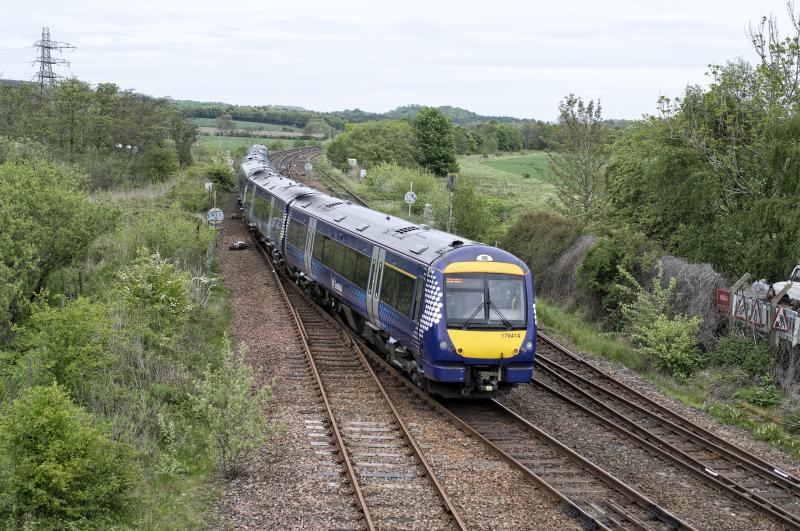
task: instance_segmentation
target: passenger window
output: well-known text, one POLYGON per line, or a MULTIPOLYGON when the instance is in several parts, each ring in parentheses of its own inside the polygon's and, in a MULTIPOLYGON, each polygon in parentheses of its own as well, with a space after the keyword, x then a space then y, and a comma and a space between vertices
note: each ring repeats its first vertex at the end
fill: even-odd
POLYGON ((405 274, 400 272, 384 263, 382 284, 380 294, 380 300, 407 316, 411 317, 411 304, 413 300, 415 279, 405 274))

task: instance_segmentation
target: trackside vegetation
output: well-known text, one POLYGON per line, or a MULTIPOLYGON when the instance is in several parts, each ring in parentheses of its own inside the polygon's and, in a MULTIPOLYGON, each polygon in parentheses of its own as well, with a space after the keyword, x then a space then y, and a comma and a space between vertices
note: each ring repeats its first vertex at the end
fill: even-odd
POLYGON ((232 176, 220 156, 197 145, 185 153, 168 126, 193 131, 166 101, 152 100, 106 86, 94 87, 69 79, 44 96, 23 88, 0 87, 0 98, 15 97, 24 104, 13 117, 11 136, 0 136, 0 294, 0 527, 35 529, 166 529, 202 527, 203 513, 214 493, 211 478, 236 476, 250 451, 263 445, 274 428, 265 421, 264 411, 271 392, 269 385, 253 391, 253 374, 227 336, 232 314, 218 275, 215 232, 206 227, 203 214, 208 207, 204 182, 212 181, 222 195, 233 186, 232 176), (133 128, 126 137, 112 118, 122 101, 140 108, 147 132, 133 128), (51 116, 49 96, 62 108, 68 95, 82 104, 81 118, 63 133, 60 116, 51 116), (52 128, 52 135, 23 125, 41 119, 52 128))

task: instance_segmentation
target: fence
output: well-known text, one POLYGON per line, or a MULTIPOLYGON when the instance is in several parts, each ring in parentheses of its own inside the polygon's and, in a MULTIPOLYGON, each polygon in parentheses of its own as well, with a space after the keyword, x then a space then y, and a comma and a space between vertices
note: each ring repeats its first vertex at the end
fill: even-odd
POLYGON ((796 310, 776 304, 783 294, 772 298, 767 298, 757 293, 749 293, 735 285, 731 290, 717 290, 717 306, 720 312, 728 314, 732 323, 750 327, 761 333, 769 334, 776 344, 783 341, 795 347, 800 340, 800 321, 796 310))

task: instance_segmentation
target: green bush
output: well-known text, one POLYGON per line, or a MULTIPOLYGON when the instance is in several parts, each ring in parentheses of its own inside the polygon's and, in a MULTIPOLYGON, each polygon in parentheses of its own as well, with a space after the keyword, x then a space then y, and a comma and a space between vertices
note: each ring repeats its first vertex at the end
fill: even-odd
POLYGON ((179 169, 179 164, 178 157, 174 149, 170 147, 162 147, 154 146, 147 149, 143 154, 136 169, 136 173, 143 176, 151 182, 158 182, 166 180, 170 175, 179 169))
POLYGON ((191 308, 189 293, 189 288, 191 281, 189 274, 185 271, 179 269, 173 264, 162 258, 158 252, 150 254, 146 249, 140 249, 137 258, 134 263, 122 270, 119 274, 119 282, 116 287, 122 300, 127 306, 140 309, 145 308, 159 319, 164 319, 172 323, 181 321, 191 308))
POLYGON ((176 179, 167 196, 170 201, 179 208, 186 211, 197 212, 205 212, 209 207, 208 193, 205 188, 202 180, 186 176, 176 179))
POLYGON ((639 282, 649 270, 655 259, 654 246, 643 235, 627 230, 619 230, 600 240, 586 255, 579 269, 579 285, 583 292, 602 308, 608 324, 614 329, 620 329, 626 324, 620 313, 621 306, 631 300, 629 293, 620 288, 626 281, 624 273, 629 273, 639 282))
POLYGON ((208 428, 209 445, 223 474, 227 477, 234 477, 243 471, 244 461, 251 451, 265 443, 268 436, 275 428, 266 421, 265 410, 273 389, 268 385, 264 385, 256 391, 251 393, 254 381, 252 370, 244 359, 244 349, 236 351, 226 342, 223 359, 219 368, 207 368, 201 381, 196 383, 197 391, 192 397, 194 409, 198 417, 208 428))
POLYGON ((727 336, 719 340, 713 351, 708 354, 710 364, 721 367, 733 367, 740 368, 752 377, 766 375, 772 366, 772 356, 769 345, 765 342, 757 342, 734 336, 727 336))
POLYGON ((539 278, 558 258, 565 251, 574 244, 580 234, 580 227, 577 223, 557 214, 546 212, 528 212, 520 216, 517 220, 508 230, 501 241, 502 248, 525 261, 534 274, 534 278, 539 278))
POLYGON ((9 466, 0 467, 0 511, 7 520, 19 526, 31 518, 41 527, 64 527, 69 521, 75 523, 74 528, 97 528, 127 512, 138 474, 132 449, 125 444, 112 440, 105 427, 96 425, 91 417, 77 406, 73 405, 60 387, 53 385, 48 387, 38 386, 27 388, 12 404, 8 412, 0 417, 0 455, 10 456, 9 466))
POLYGON ((113 332, 113 323, 110 317, 111 311, 107 305, 82 297, 71 301, 61 301, 60 305, 55 307, 47 305, 41 299, 35 304, 31 317, 20 329, 17 340, 19 351, 23 353, 17 369, 19 382, 30 379, 35 383, 47 384, 55 382, 63 386, 72 398, 88 406, 94 383, 106 377, 116 360, 109 347, 113 332))
POLYGON ((771 407, 777 405, 783 397, 783 392, 772 383, 767 380, 762 381, 760 385, 756 385, 739 390, 735 395, 735 398, 740 398, 753 405, 764 407, 771 407))
POLYGON ((619 274, 628 283, 619 286, 619 292, 633 299, 631 303, 622 303, 621 314, 632 341, 640 350, 654 360, 657 367, 664 369, 680 380, 684 380, 696 370, 702 367, 703 360, 697 347, 697 334, 699 330, 700 318, 681 315, 670 315, 670 300, 675 290, 676 278, 671 278, 665 288, 662 284, 663 268, 659 261, 657 274, 650 291, 643 288, 632 275, 620 266, 619 274))

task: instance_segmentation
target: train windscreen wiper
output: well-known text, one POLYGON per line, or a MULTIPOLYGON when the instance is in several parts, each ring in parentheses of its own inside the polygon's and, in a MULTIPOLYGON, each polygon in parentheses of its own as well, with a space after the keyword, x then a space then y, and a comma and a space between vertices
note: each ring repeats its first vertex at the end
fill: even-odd
POLYGON ((491 309, 492 308, 495 310, 505 326, 506 326, 508 330, 512 330, 513 327, 509 320, 505 318, 504 314, 500 311, 499 307, 492 302, 490 298, 487 301, 491 309))
POLYGON ((467 330, 471 322, 475 317, 477 315, 478 311, 484 309, 488 301, 482 301, 475 309, 469 317, 467 318, 462 326, 462 330, 467 330))

